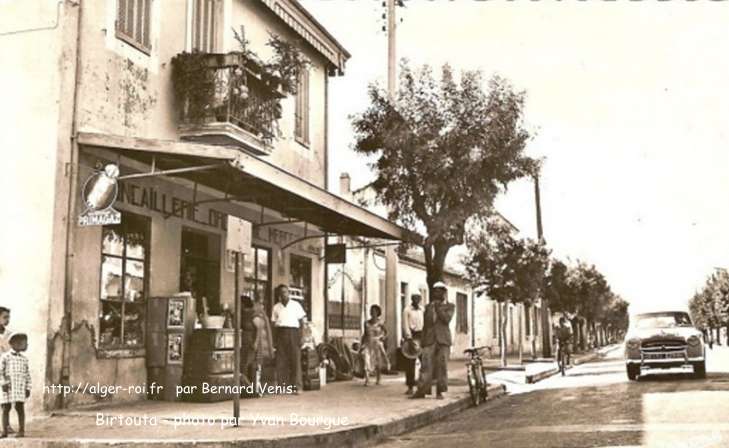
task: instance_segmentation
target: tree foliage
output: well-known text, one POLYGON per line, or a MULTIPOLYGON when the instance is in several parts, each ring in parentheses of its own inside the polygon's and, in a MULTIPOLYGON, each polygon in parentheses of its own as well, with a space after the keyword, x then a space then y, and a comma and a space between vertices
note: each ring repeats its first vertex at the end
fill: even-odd
POLYGON ((485 91, 483 76, 479 71, 464 71, 457 81, 451 66, 443 65, 438 79, 428 65, 414 70, 405 62, 401 65, 398 93, 392 100, 385 91, 374 85, 369 88, 370 106, 352 119, 356 137, 355 152, 378 157, 372 167, 376 176, 372 185, 382 203, 389 208, 391 218, 412 230, 426 233, 422 242, 430 286, 442 276, 445 259, 450 248, 464 242, 466 223, 470 218, 487 213, 496 195, 514 180, 535 173, 540 162, 523 154, 530 135, 523 126, 524 92, 515 92, 505 79, 497 77, 490 78, 485 91))
POLYGON ((495 219, 489 219, 484 229, 469 234, 468 241, 469 252, 465 262, 467 274, 475 289, 487 293, 488 297, 499 302, 525 303, 530 304, 535 300, 542 285, 549 262, 550 252, 543 243, 528 239, 515 238, 509 228, 495 219))
POLYGON ((689 302, 689 309, 695 325, 700 328, 707 329, 718 328, 724 326, 729 326, 729 273, 725 270, 718 270, 708 277, 703 288, 694 295, 689 302))

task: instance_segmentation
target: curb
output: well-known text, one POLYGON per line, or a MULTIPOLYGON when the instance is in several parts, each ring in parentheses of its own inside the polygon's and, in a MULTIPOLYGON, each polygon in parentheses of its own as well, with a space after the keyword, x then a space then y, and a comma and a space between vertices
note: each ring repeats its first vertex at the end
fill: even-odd
MULTIPOLYGON (((467 395, 448 404, 396 420, 381 424, 364 425, 329 433, 295 436, 276 439, 224 440, 128 440, 87 439, 75 440, 51 439, 26 439, 21 442, 23 446, 38 448, 74 448, 79 447, 90 448, 129 447, 139 448, 167 446, 205 448, 252 448, 256 447, 273 448, 319 448, 323 446, 354 447, 372 446, 389 438, 413 431, 464 410, 472 406, 470 397, 467 395)), ((506 394, 506 389, 503 385, 493 384, 489 386, 487 403, 506 394)))

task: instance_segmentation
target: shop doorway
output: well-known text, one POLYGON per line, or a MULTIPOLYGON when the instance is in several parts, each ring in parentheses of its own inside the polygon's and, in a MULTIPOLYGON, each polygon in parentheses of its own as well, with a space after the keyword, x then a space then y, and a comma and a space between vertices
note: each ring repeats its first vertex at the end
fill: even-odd
POLYGON ((203 313, 203 296, 206 300, 209 314, 218 315, 222 313, 220 297, 221 255, 221 241, 220 236, 186 228, 182 230, 181 244, 180 291, 190 291, 196 300, 196 310, 198 314, 203 313))
POLYGON ((310 258, 305 257, 292 254, 290 257, 290 276, 289 289, 291 294, 291 298, 300 300, 306 312, 308 321, 311 321, 311 278, 312 271, 310 258))

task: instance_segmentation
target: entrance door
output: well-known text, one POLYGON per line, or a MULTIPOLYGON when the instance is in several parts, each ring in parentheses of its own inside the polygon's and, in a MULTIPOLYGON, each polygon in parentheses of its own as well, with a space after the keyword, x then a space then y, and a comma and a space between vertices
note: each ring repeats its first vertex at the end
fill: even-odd
POLYGON ((311 275, 312 271, 311 264, 311 259, 305 257, 292 254, 290 257, 290 280, 289 285, 291 293, 291 297, 295 299, 301 299, 309 321, 311 320, 311 275))
POLYGON ((181 253, 180 291, 190 291, 196 300, 196 309, 198 314, 203 312, 203 297, 206 298, 209 314, 221 314, 222 310, 220 304, 220 277, 221 273, 220 262, 220 236, 189 229, 183 229, 181 241, 182 248, 181 253))

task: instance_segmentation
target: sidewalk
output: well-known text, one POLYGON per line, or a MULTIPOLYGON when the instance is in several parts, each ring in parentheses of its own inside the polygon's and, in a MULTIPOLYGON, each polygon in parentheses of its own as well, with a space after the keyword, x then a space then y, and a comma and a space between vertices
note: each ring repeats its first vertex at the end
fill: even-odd
MULTIPOLYGON (((361 446, 416 429, 471 406, 465 376, 465 364, 453 362, 449 371, 449 390, 444 400, 437 400, 431 397, 419 401, 406 398, 403 376, 384 376, 382 385, 365 387, 361 380, 331 383, 319 390, 288 396, 269 396, 258 399, 242 399, 240 427, 232 427, 232 401, 208 404, 148 401, 58 412, 50 417, 33 419, 27 426, 27 438, 22 440, 22 446, 51 447, 103 447, 117 445, 141 447, 164 445, 206 447, 247 447, 251 446, 284 447, 361 446)), ((489 393, 491 400, 505 393, 505 387, 492 384, 489 393)), ((0 446, 14 444, 21 440, 5 439, 0 446)))
MULTIPOLYGON (((488 381, 500 384, 532 384, 559 373, 557 362, 552 358, 545 358, 534 360, 530 360, 524 357, 523 364, 517 364, 519 359, 511 356, 507 358, 507 367, 501 367, 499 358, 493 358, 486 360, 484 364, 488 370, 493 370, 494 372, 487 375, 488 381)), ((601 358, 608 352, 616 348, 617 344, 612 344, 597 349, 572 355, 572 366, 578 365, 593 361, 601 358)))

